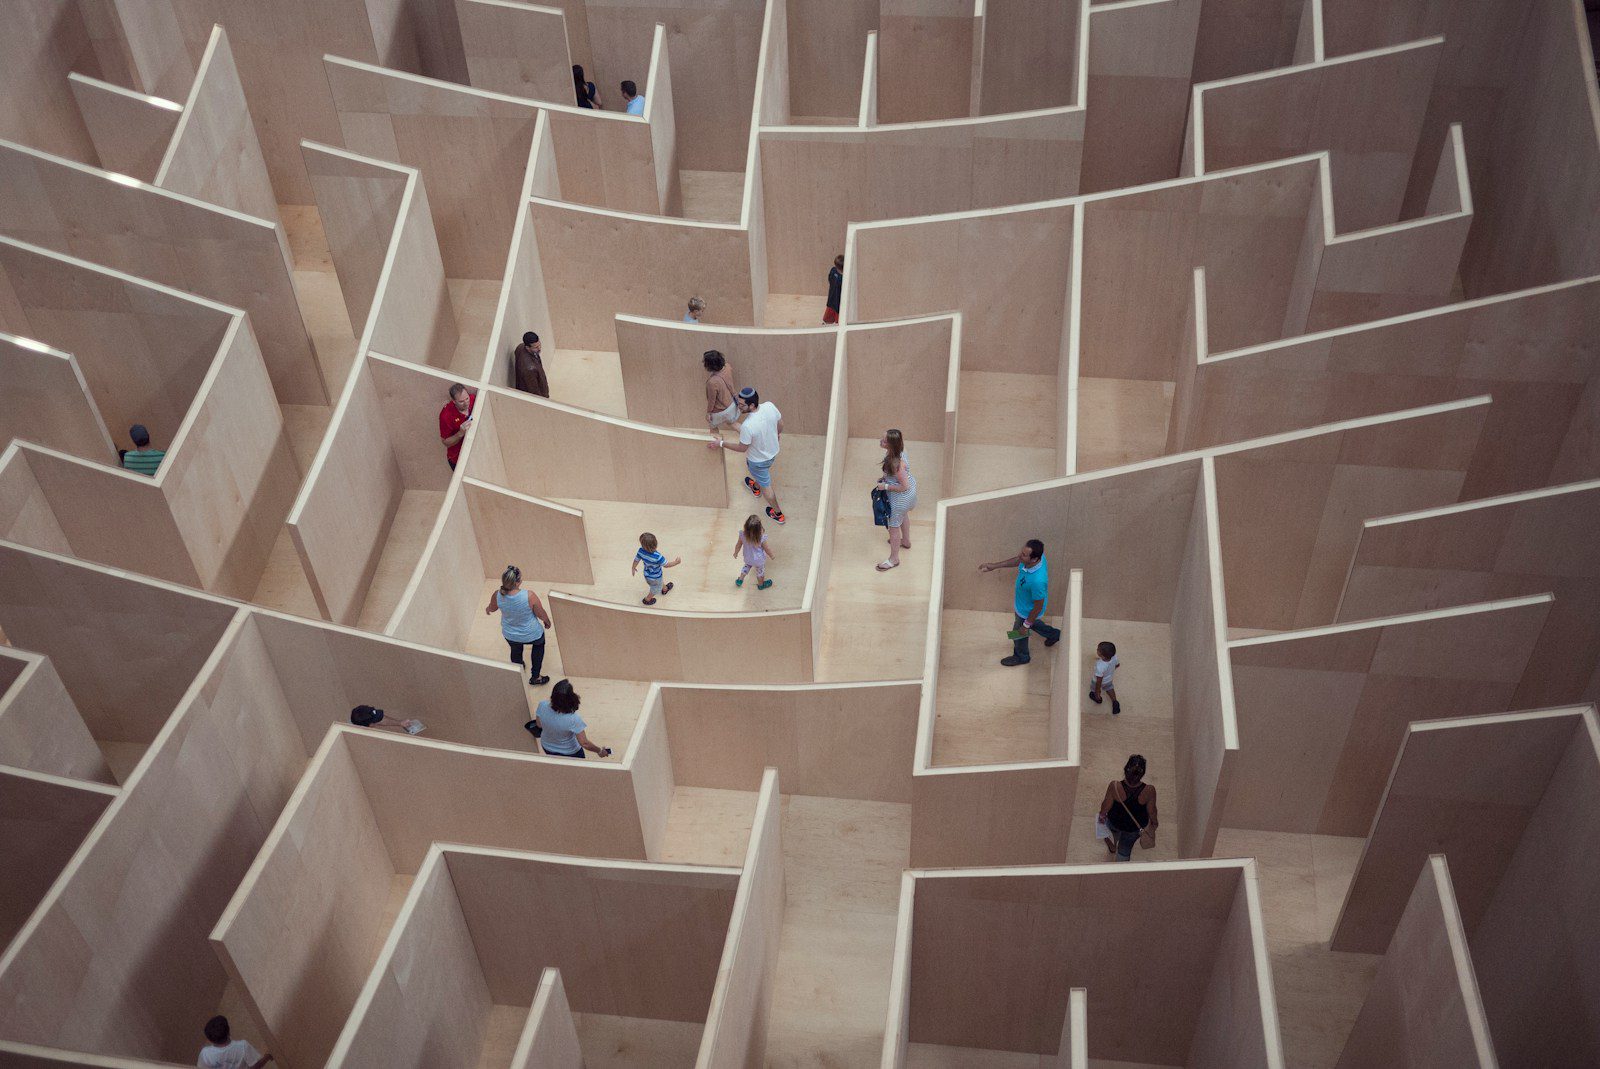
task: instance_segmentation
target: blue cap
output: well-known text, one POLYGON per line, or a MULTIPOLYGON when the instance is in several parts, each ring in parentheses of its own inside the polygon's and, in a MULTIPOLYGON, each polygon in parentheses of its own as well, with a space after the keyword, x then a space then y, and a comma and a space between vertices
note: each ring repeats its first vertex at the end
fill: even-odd
POLYGON ((133 424, 129 430, 130 438, 137 444, 147 444, 150 440, 149 432, 146 427, 140 424, 133 424))
POLYGON ((757 396, 757 391, 752 387, 746 386, 739 391, 738 398, 743 401, 748 402, 757 396))

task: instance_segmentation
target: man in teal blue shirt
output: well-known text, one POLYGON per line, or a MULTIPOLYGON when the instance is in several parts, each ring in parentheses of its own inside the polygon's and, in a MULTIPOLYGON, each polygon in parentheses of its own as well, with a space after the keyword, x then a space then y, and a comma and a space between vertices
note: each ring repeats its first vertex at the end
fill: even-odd
POLYGON ((1017 574, 1014 597, 1014 630, 1022 633, 1014 641, 1013 654, 1001 660, 1001 664, 1009 667, 1027 664, 1031 659, 1029 648, 1029 632, 1036 632, 1044 636, 1046 648, 1052 646, 1061 638, 1061 631, 1044 623, 1041 618, 1048 598, 1048 569, 1042 541, 1030 538, 1019 554, 1002 561, 980 564, 979 571, 984 573, 1000 568, 1017 567, 1017 574))

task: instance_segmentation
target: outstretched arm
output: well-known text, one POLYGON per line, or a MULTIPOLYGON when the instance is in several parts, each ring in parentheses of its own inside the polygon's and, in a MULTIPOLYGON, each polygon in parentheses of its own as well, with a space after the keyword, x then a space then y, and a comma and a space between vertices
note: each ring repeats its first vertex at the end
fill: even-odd
POLYGON ((978 568, 979 572, 987 572, 1001 568, 1017 566, 1021 561, 1020 555, 1012 555, 1014 556, 1001 561, 980 564, 978 568))

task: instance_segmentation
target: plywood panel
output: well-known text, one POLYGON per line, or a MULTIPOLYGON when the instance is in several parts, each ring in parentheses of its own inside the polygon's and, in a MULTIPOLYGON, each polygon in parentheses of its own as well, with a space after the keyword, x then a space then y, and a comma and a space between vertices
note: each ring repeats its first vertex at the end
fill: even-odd
POLYGON ((66 0, 23 0, 7 8, 8 31, 0 41, 0 127, 1 136, 80 160, 94 159, 94 146, 67 87, 66 77, 73 69, 98 76, 103 73, 79 4, 66 0))
POLYGON ((567 348, 616 351, 615 315, 622 313, 666 318, 679 316, 687 295, 700 295, 724 322, 742 324, 756 323, 749 235, 739 227, 630 216, 551 202, 535 197, 531 205, 530 232, 524 239, 536 241, 545 297, 551 310, 551 330, 567 348))
POLYGON ((580 861, 543 856, 511 855, 462 849, 444 855, 492 998, 501 1005, 516 1005, 530 1000, 543 967, 558 966, 575 1012, 647 1017, 662 1020, 701 1021, 707 1012, 735 898, 738 875, 724 869, 580 861), (569 924, 544 925, 534 911, 505 910, 506 901, 560 902, 569 914, 569 924))
POLYGON ((916 875, 910 963, 910 1041, 1056 1055, 1071 986, 1092 987, 1095 993, 1088 1003, 1089 1053, 1094 1058, 1172 1065, 1183 1063, 1197 1026, 1206 990, 1192 979, 1212 972, 1248 862, 1216 862, 1203 865, 1086 866, 1066 869, 916 875), (1136 971, 1106 969, 1106 962, 1131 953, 1147 966, 1136 971), (1139 1029, 1116 1028, 1116 1022, 1130 1019, 1138 1005, 1144 1022, 1139 1029), (993 939, 996 929, 1030 933, 1030 939, 993 939))
POLYGON ((351 325, 365 325, 400 215, 405 192, 416 171, 313 142, 303 142, 299 145, 351 325))
POLYGON ((1358 835, 1369 826, 1380 805, 1385 774, 1410 722, 1506 709, 1550 608, 1548 595, 1304 632, 1235 641, 1230 646, 1240 753, 1232 765, 1223 825, 1312 834, 1358 835))
POLYGON ((582 1069, 582 1052, 559 969, 547 967, 543 972, 529 1014, 528 1020, 509 1069, 582 1069))
POLYGON ((1534 707, 1595 698, 1593 676, 1600 659, 1600 635, 1596 629, 1596 603, 1600 596, 1600 564, 1593 541, 1583 535, 1600 517, 1600 483, 1591 481, 1364 524, 1337 613, 1341 620, 1437 608, 1466 599, 1550 591, 1557 597, 1530 658, 1529 670, 1513 699, 1513 707, 1534 707))
POLYGON ((697 1069, 730 1069, 764 1062, 785 903, 785 893, 781 825, 780 774, 771 768, 764 774, 755 816, 706 1023, 706 1030, 696 1064, 697 1069))
POLYGON ((1420 1067, 1473 1066, 1491 1069, 1498 1064, 1486 1023, 1465 933, 1444 856, 1435 854, 1427 860, 1401 916, 1373 984, 1340 1057, 1341 1069, 1397 1064, 1420 1067))
POLYGON ((68 82, 94 148, 94 161, 103 169, 129 175, 142 181, 153 181, 176 128, 182 109, 178 102, 134 92, 121 86, 73 72, 68 74, 68 82))
MULTIPOLYGON (((1080 3, 1057 3, 1046 0, 986 0, 982 7, 981 49, 977 58, 981 72, 977 114, 985 115, 1081 104, 1077 94, 1079 70, 1080 3)), ((1095 19, 1091 19, 1091 36, 1106 29, 1095 19)))
POLYGON ((1275 999, 1268 961, 1258 882, 1253 864, 1244 871, 1217 948, 1193 1040, 1185 1064, 1192 1069, 1224 1069, 1235 1066, 1284 1066, 1275 999))
POLYGON ((452 303, 426 189, 419 174, 409 182, 400 207, 399 219, 380 280, 369 332, 363 336, 372 350, 403 360, 449 370, 461 335, 452 303))
POLYGON ((828 328, 765 330, 680 323, 622 315, 615 320, 624 394, 629 418, 662 426, 691 427, 702 424, 707 402, 702 356, 706 350, 722 351, 736 388, 756 386, 764 399, 775 401, 783 413, 786 433, 822 435, 826 433, 838 331, 828 328))
POLYGON ((153 182, 163 188, 276 223, 278 219, 277 202, 226 33, 219 25, 212 32, 174 134, 153 182))
POLYGON ((570 69, 573 59, 569 54, 567 20, 561 9, 503 0, 457 0, 455 5, 470 83, 477 88, 561 104, 573 103, 574 89, 570 69))
POLYGON ((948 416, 953 417, 953 410, 946 407, 952 392, 952 379, 959 381, 959 356, 951 355, 958 336, 953 317, 905 322, 894 326, 852 328, 846 332, 849 407, 848 436, 878 440, 889 427, 899 428, 907 441, 946 442, 948 416))
POLYGON ((776 292, 824 294, 828 267, 842 249, 847 223, 1004 206, 1069 196, 1077 192, 1084 134, 1084 116, 1081 110, 1058 110, 1045 113, 926 125, 848 129, 764 130, 761 134, 761 167, 771 288, 776 292))
POLYGON ((471 514, 484 576, 496 579, 505 566, 501 562, 536 561, 539 574, 553 582, 593 583, 593 574, 582 512, 556 503, 521 495, 470 479, 466 481, 462 492, 471 514))
MULTIPOLYGON (((488 390, 510 490, 543 498, 573 498, 719 507, 728 505, 724 456, 707 448, 704 435, 660 430, 642 424, 589 413, 547 400, 496 388, 488 390)), ((475 463, 468 470, 477 475, 475 463)))
POLYGON ((963 117, 969 113, 976 27, 972 6, 964 0, 884 0, 879 4, 878 49, 879 111, 881 123, 902 123, 963 117))
POLYGON ((1079 771, 1076 765, 1058 762, 996 766, 919 769, 912 782, 911 863, 918 866, 965 866, 1060 863, 1065 860, 1072 826, 1072 811, 1079 771))
POLYGON ((116 794, 115 788, 78 782, 57 776, 0 766, 0 856, 5 857, 10 876, 0 886, 0 941, 10 943, 116 794))
POLYGON ((174 0, 85 0, 79 4, 104 78, 131 85, 143 92, 181 99, 195 75, 194 61, 189 53, 179 24, 174 0))
POLYGON ((1298 0, 1237 0, 1233 3, 1204 5, 1197 43, 1193 80, 1200 82, 1232 77, 1287 64, 1292 56, 1304 5, 1298 0))
POLYGON ((25 345, 11 335, 0 335, 0 376, 7 384, 7 397, 16 400, 0 418, 0 440, 20 439, 86 459, 111 464, 116 455, 109 433, 90 394, 75 356, 44 346, 25 345))
POLYGON ((661 704, 671 750, 674 781, 682 786, 747 791, 759 790, 764 768, 776 769, 788 794, 906 803, 912 802, 912 757, 922 687, 917 682, 760 687, 668 685, 661 688, 661 704), (701 744, 708 739, 719 740, 714 748, 701 744))
POLYGON ((113 783, 109 768, 49 658, 42 655, 8 648, 0 649, 0 764, 30 771, 98 783, 113 783))
POLYGON ((246 310, 261 344, 280 404, 324 404, 328 397, 293 290, 287 254, 272 223, 217 208, 141 183, 131 185, 110 179, 106 173, 16 145, 0 142, 0 187, 7 191, 0 214, 0 232, 246 310))
POLYGON ((0 536, 16 544, 70 556, 72 552, 71 546, 34 474, 29 461, 30 450, 14 447, 7 462, 0 466, 0 536))
POLYGON ((481 555, 474 514, 470 513, 462 486, 447 494, 443 513, 422 552, 422 558, 385 627, 385 632, 408 641, 451 650, 464 650, 475 617, 483 611, 483 583, 473 581, 493 567, 495 580, 504 566, 487 563, 481 555))
MULTIPOLYGON (((1143 3, 1104 5, 1089 15, 1087 102, 1084 154, 1080 190, 1091 193, 1178 177, 1190 100, 1190 81, 1203 5, 1195 0, 1147 0, 1143 3)), ((992 4, 986 6, 986 43, 994 25, 995 11, 992 4)))
POLYGON ((858 113, 859 101, 858 90, 862 83, 864 55, 863 47, 867 33, 878 31, 880 6, 845 0, 784 0, 786 48, 784 58, 788 72, 790 107, 795 116, 838 118, 842 122, 858 113))

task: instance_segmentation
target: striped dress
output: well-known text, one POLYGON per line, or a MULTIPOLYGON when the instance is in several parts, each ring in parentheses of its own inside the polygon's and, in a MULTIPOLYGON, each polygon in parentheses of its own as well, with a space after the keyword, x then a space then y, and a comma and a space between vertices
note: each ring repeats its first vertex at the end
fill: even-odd
MULTIPOLYGON (((917 485, 915 477, 911 471, 908 455, 903 453, 900 458, 904 468, 908 487, 903 491, 892 489, 892 483, 888 491, 890 510, 888 527, 901 527, 904 516, 917 505, 917 485)), ((885 482, 889 482, 886 476, 885 482)))

